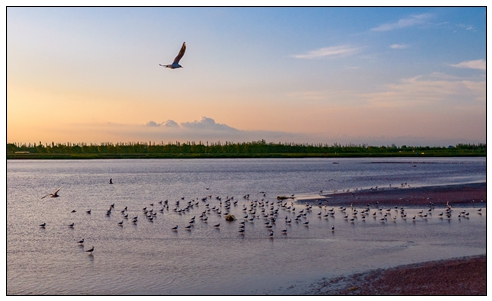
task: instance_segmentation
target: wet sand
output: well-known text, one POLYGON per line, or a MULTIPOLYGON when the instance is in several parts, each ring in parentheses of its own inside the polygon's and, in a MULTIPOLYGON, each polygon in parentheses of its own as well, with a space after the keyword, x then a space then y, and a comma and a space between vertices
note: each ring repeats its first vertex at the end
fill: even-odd
POLYGON ((459 205, 462 206, 472 206, 477 205, 485 206, 487 195, 487 187, 486 183, 474 183, 467 184, 410 188, 389 188, 347 192, 324 195, 328 198, 318 201, 314 200, 310 201, 328 205, 351 205, 360 207, 363 206, 396 206, 427 206, 433 204, 436 206, 446 206, 446 202, 453 206, 459 205))
MULTIPOLYGON (((305 294, 310 295, 487 295, 487 273, 486 254, 478 256, 419 263, 387 269, 380 269, 352 275, 330 279, 323 279, 319 282, 313 284, 305 294)), ((455 207, 486 207, 487 190, 486 183, 474 183, 472 184, 454 185, 412 188, 398 188, 379 190, 370 190, 335 194, 329 195, 329 199, 321 201, 322 204, 330 205, 377 206, 408 206, 412 207, 435 206, 444 206, 449 205, 455 207)), ((320 201, 311 201, 319 204, 320 201)))
POLYGON ((312 285, 310 289, 304 294, 309 295, 487 295, 487 272, 486 255, 470 257, 428 262, 401 266, 395 268, 374 270, 363 273, 321 281, 312 285))

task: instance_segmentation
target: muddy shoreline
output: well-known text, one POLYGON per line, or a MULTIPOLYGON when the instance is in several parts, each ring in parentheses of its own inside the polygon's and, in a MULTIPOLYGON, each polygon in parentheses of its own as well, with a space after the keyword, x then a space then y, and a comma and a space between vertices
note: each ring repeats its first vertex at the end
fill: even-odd
POLYGON ((483 255, 427 262, 405 265, 387 269, 379 269, 357 274, 329 279, 324 279, 311 285, 310 289, 304 293, 308 295, 391 295, 487 295, 487 269, 486 254, 483 255))
MULTIPOLYGON (((316 283, 312 284, 306 295, 487 295, 487 263, 486 254, 475 256, 418 263, 386 269, 378 269, 356 274, 329 279, 323 279, 316 283)), ((331 205, 367 207, 391 206, 422 207, 434 206, 439 207, 486 207, 487 193, 487 183, 468 184, 424 187, 414 188, 399 188, 379 190, 371 190, 333 194, 328 196, 329 198, 321 201, 322 204, 331 205)), ((317 199, 313 203, 321 203, 317 199)))
POLYGON ((420 187, 412 188, 391 188, 366 190, 320 195, 320 199, 302 200, 297 200, 298 203, 308 203, 326 205, 355 206, 361 207, 394 206, 439 206, 443 207, 447 204, 454 206, 470 206, 485 207, 487 198, 487 185, 484 181, 483 183, 477 183, 453 185, 420 187))

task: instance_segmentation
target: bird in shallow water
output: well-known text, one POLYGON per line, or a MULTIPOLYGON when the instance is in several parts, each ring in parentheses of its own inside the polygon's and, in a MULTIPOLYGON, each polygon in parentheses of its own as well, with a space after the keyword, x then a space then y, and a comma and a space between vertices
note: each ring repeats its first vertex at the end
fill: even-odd
POLYGON ((45 228, 46 224, 47 223, 43 223, 39 225, 40 227, 45 228))
POLYGON ((172 69, 182 68, 182 67, 179 63, 179 62, 183 56, 186 50, 186 44, 187 43, 183 42, 182 46, 178 54, 175 58, 172 64, 169 64, 165 65, 159 64, 159 66, 160 66, 172 69))
POLYGON ((90 253, 91 256, 92 254, 92 253, 94 250, 94 245, 91 249, 84 251, 90 253))
POLYGON ((84 239, 82 239, 76 242, 79 244, 83 244, 84 243, 84 239))
POLYGON ((42 197, 41 199, 43 199, 48 196, 51 196, 53 198, 59 197, 58 193, 61 188, 61 187, 59 188, 54 192, 50 194, 48 194, 42 197))

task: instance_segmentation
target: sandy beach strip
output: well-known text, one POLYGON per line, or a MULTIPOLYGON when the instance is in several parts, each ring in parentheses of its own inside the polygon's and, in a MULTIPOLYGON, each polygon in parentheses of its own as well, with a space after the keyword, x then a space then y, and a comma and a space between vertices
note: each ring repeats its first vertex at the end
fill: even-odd
POLYGON ((484 181, 483 183, 460 184, 456 185, 431 186, 411 188, 389 188, 374 190, 363 190, 325 195, 319 199, 314 199, 306 201, 301 200, 298 202, 309 202, 326 205, 351 205, 360 207, 363 206, 427 206, 433 204, 436 206, 446 206, 446 202, 452 205, 477 206, 484 207, 486 203, 487 193, 487 185, 484 181))
POLYGON ((329 279, 324 279, 311 285, 311 288, 304 294, 312 295, 400 295, 487 295, 487 272, 486 255, 484 255, 412 264, 386 269, 379 269, 357 274, 329 279))

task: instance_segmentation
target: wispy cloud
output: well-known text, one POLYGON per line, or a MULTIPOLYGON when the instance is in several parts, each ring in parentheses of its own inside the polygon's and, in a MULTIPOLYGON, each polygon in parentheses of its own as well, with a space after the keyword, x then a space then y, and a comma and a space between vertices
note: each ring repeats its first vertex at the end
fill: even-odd
POLYGON ((386 23, 379 26, 371 29, 371 30, 376 31, 387 31, 404 28, 413 26, 418 25, 425 24, 429 19, 433 17, 433 15, 432 14, 424 13, 425 14, 413 15, 409 16, 411 17, 401 19, 396 22, 392 23, 386 23))
POLYGON ((486 70, 486 61, 481 59, 479 60, 464 61, 457 64, 451 64, 450 66, 458 68, 464 68, 473 69, 486 70))
POLYGON ((437 76, 433 74, 429 76, 418 76, 411 78, 404 79, 397 83, 393 84, 387 85, 385 91, 376 93, 370 93, 363 95, 367 100, 369 105, 385 107, 433 106, 437 104, 445 104, 449 108, 453 106, 460 106, 467 105, 474 101, 477 105, 485 103, 486 85, 484 81, 476 82, 460 79, 453 80, 449 78, 445 78, 439 74, 437 76), (463 99, 468 99, 467 104, 463 103, 463 99))
MULTIPOLYGON (((456 27, 460 30, 472 31, 476 31, 476 29, 473 25, 463 24, 457 24, 456 27)), ((457 32, 456 30, 453 32, 457 32)))
POLYGON ((393 44, 389 46, 391 47, 389 48, 394 49, 405 49, 409 47, 407 44, 393 44))
POLYGON ((359 50, 359 48, 353 47, 346 45, 343 45, 339 46, 334 46, 322 48, 310 51, 304 54, 302 54, 292 55, 292 57, 303 59, 310 59, 323 57, 344 56, 351 55, 357 53, 359 50))

